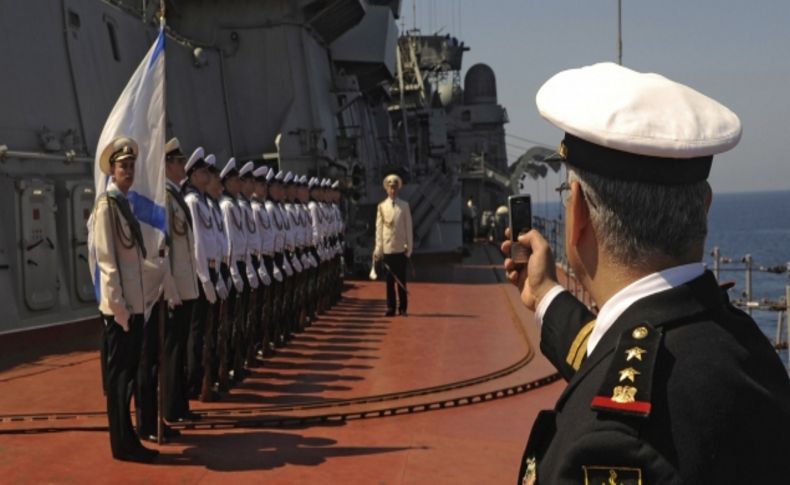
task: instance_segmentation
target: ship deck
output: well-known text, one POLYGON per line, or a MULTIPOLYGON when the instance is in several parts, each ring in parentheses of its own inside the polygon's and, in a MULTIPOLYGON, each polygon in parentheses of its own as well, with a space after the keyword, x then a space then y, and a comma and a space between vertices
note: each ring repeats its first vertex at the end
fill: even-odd
POLYGON ((501 257, 494 247, 480 244, 462 262, 416 263, 417 276, 410 284, 410 314, 406 317, 384 317, 383 282, 350 281, 341 302, 258 367, 220 402, 207 404, 190 402, 202 420, 174 426, 182 429, 182 437, 157 447, 162 453, 153 465, 114 461, 111 456, 100 381, 98 320, 74 327, 0 337, 0 475, 5 483, 269 483, 352 483, 369 484, 510 483, 515 479, 524 444, 538 410, 552 406, 565 385, 538 350, 539 335, 532 314, 521 305, 516 289, 502 280, 501 257))

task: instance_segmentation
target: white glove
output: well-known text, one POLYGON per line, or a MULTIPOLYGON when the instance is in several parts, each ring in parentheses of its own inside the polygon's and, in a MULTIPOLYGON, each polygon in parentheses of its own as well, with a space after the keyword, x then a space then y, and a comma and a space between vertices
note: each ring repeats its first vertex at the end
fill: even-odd
POLYGON ((299 262, 299 258, 294 255, 291 260, 291 264, 294 269, 295 269, 297 273, 300 273, 303 269, 301 263, 299 262))
POLYGON ((258 288, 260 283, 257 274, 256 275, 254 271, 252 273, 248 273, 248 281, 250 285, 250 287, 254 290, 258 288))
POLYGON ((223 276, 219 276, 216 286, 216 294, 220 299, 225 300, 227 299, 229 293, 225 283, 222 277, 223 276))
POLYGON ((129 333, 129 322, 128 322, 130 315, 130 311, 124 311, 123 313, 115 312, 114 319, 118 325, 122 327, 123 331, 129 333))
POLYGON ((174 279, 171 277, 166 277, 164 283, 164 291, 165 299, 167 300, 169 309, 173 309, 182 304, 174 279))
POLYGON ((282 272, 275 262, 272 262, 273 268, 272 272, 272 276, 279 282, 282 282, 284 278, 282 272))
POLYGON ((314 256, 311 254, 309 254, 308 257, 312 265, 312 267, 316 268, 318 267, 318 263, 314 256))
POLYGON ((283 269, 288 277, 291 277, 293 274, 293 269, 290 264, 287 256, 286 255, 283 259, 283 269))
POLYGON ((242 278, 241 275, 235 272, 231 272, 231 277, 234 285, 237 292, 240 293, 242 292, 244 287, 244 283, 242 278))
POLYGON ((304 269, 305 268, 311 268, 312 266, 309 259, 307 254, 306 253, 301 256, 301 263, 304 269))
POLYGON ((261 282, 266 286, 270 285, 272 281, 263 263, 261 263, 258 269, 258 278, 259 276, 261 282))
POLYGON ((210 280, 203 282, 201 282, 205 297, 210 304, 215 304, 217 297, 214 286, 210 280))

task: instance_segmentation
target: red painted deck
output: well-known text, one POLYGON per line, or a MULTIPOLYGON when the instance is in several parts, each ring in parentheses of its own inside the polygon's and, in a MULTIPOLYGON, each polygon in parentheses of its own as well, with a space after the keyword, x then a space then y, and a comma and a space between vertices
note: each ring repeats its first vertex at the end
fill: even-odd
POLYGON ((343 301, 258 368, 223 401, 210 404, 192 403, 192 408, 205 416, 198 424, 206 429, 185 429, 175 442, 158 447, 162 453, 157 463, 146 465, 119 462, 111 459, 100 382, 97 333, 91 331, 28 343, 16 336, 0 343, 0 479, 4 483, 306 483, 310 482, 356 484, 513 483, 525 441, 538 409, 551 407, 564 386, 562 380, 529 389, 523 386, 555 373, 538 351, 538 332, 531 313, 522 308, 516 290, 496 276, 502 262, 495 249, 481 245, 461 264, 420 265, 418 281, 410 283, 409 317, 383 317, 383 282, 351 282, 343 301), (44 418, 56 414, 63 419, 44 418))

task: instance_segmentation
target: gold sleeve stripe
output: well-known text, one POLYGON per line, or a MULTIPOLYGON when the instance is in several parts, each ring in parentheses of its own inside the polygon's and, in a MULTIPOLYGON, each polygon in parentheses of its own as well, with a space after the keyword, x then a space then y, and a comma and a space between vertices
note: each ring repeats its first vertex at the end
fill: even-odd
POLYGON ((596 320, 593 320, 582 327, 575 338, 566 357, 566 362, 578 370, 578 365, 574 365, 578 360, 579 366, 582 359, 579 358, 579 354, 583 355, 586 353, 587 341, 594 327, 596 320))
POLYGON ((571 366, 577 371, 580 367, 582 362, 586 356, 587 352, 587 345, 589 338, 589 334, 583 341, 579 348, 579 349, 571 366))

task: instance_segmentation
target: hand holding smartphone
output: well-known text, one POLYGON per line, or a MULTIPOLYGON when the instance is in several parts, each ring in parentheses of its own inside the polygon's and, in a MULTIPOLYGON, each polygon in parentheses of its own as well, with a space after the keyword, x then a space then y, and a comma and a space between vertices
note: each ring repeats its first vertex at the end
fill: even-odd
POLYGON ((531 221, 532 223, 531 197, 528 193, 524 195, 512 195, 508 197, 510 237, 511 243, 511 251, 510 258, 517 264, 526 264, 529 257, 529 248, 518 243, 518 239, 519 235, 529 232, 532 228, 531 221))

